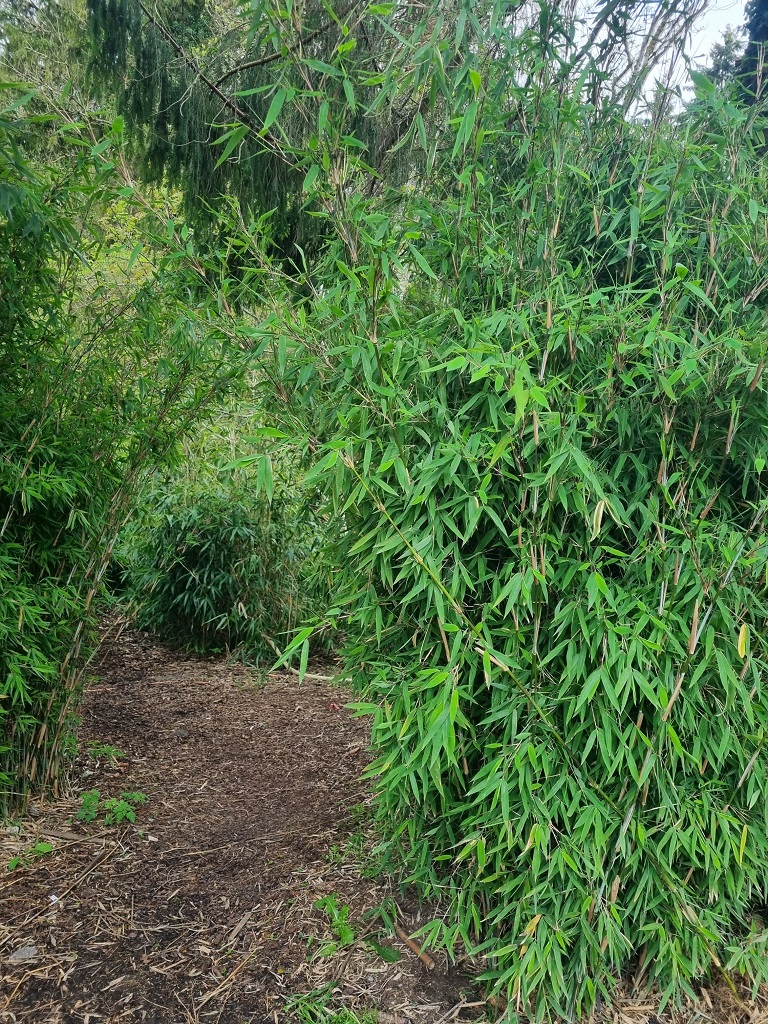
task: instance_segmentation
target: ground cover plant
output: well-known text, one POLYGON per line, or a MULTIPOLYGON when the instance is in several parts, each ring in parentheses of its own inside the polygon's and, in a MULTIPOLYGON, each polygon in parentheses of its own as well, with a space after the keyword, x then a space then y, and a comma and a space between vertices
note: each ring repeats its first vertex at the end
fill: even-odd
MULTIPOLYGON (((625 974, 658 988, 662 1004, 692 992, 696 980, 723 973, 766 981, 766 930, 760 914, 768 889, 768 779, 765 772, 766 436, 764 253, 767 199, 761 110, 742 108, 694 74, 695 98, 683 109, 663 87, 645 114, 630 114, 638 91, 609 87, 599 47, 581 46, 563 13, 542 5, 539 18, 517 21, 502 4, 457 6, 457 21, 424 18, 414 30, 391 4, 368 12, 391 32, 393 54, 378 67, 348 68, 343 45, 324 67, 305 60, 306 90, 288 92, 275 71, 275 95, 300 107, 318 130, 310 145, 291 154, 306 171, 305 189, 330 238, 324 256, 300 268, 308 299, 298 303, 263 263, 259 355, 271 381, 264 400, 291 443, 301 447, 338 517, 331 533, 335 615, 346 633, 345 670, 360 696, 359 713, 373 715, 373 779, 385 829, 409 879, 450 908, 426 933, 426 941, 486 954, 486 979, 509 999, 510 1013, 542 1017, 587 1013, 625 974), (363 142, 346 132, 359 87, 374 89, 361 117, 392 105, 411 113, 412 181, 404 188, 372 175, 363 142)), ((286 26, 282 51, 301 68, 301 56, 286 26)), ((281 145, 291 153, 289 121, 281 145)))

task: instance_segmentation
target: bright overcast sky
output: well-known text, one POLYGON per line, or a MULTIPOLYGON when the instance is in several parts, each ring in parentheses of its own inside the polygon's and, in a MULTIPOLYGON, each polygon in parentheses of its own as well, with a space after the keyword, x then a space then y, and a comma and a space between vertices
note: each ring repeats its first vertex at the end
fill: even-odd
POLYGON ((721 40, 723 31, 729 26, 736 29, 744 22, 744 0, 712 0, 712 4, 701 19, 701 26, 693 35, 691 54, 695 58, 703 62, 708 56, 713 45, 721 40))

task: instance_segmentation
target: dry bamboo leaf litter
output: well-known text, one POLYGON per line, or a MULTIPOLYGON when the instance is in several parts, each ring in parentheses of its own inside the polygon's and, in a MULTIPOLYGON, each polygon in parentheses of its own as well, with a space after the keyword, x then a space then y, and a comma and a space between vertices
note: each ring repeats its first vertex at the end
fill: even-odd
MULTIPOLYGON (((97 660, 98 683, 87 693, 81 735, 124 752, 116 766, 85 759, 76 790, 99 789, 104 797, 137 790, 150 796, 133 827, 77 822, 78 794, 43 808, 15 834, 0 837, 0 854, 15 855, 47 836, 55 849, 28 869, 9 875, 0 888, 0 939, 10 949, 35 944, 40 961, 3 970, 0 1022, 145 1021, 156 1024, 211 1020, 219 1024, 289 1024, 286 997, 334 983, 340 1007, 411 1006, 414 1023, 430 1024, 420 1006, 454 1007, 469 982, 460 971, 446 972, 444 960, 430 975, 401 941, 388 939, 403 955, 398 964, 386 964, 359 940, 336 956, 316 957, 317 948, 332 938, 328 917, 314 905, 319 898, 337 894, 361 938, 371 926, 364 916, 394 893, 386 880, 363 878, 355 867, 331 855, 355 832, 355 814, 369 797, 359 777, 366 762, 366 725, 343 710, 347 695, 323 678, 299 682, 292 674, 275 675, 265 684, 244 666, 174 654, 127 628, 109 637, 97 660)), ((403 926, 414 931, 422 921, 405 917, 403 926)))

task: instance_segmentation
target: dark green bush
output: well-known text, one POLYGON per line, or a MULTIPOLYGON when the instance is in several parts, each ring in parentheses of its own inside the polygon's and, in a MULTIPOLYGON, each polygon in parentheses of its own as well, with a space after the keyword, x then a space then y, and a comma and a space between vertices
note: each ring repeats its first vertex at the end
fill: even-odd
POLYGON ((194 485, 179 479, 149 493, 144 500, 145 514, 125 531, 118 550, 126 593, 139 624, 175 645, 201 652, 235 652, 248 661, 274 660, 277 651, 284 648, 297 627, 324 614, 326 585, 317 565, 319 525, 306 502, 302 502, 294 489, 279 488, 270 501, 265 494, 255 494, 255 482, 226 485, 210 479, 194 485))

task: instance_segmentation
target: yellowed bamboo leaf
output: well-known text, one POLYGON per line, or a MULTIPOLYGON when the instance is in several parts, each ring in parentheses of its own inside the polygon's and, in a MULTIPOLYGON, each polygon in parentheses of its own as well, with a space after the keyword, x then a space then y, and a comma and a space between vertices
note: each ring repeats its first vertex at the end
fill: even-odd
POLYGON ((746 622, 741 627, 739 634, 737 648, 739 656, 743 658, 746 654, 749 632, 749 628, 746 622))

